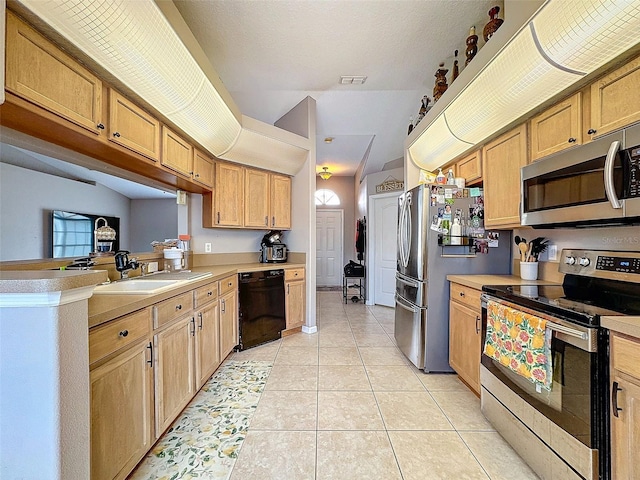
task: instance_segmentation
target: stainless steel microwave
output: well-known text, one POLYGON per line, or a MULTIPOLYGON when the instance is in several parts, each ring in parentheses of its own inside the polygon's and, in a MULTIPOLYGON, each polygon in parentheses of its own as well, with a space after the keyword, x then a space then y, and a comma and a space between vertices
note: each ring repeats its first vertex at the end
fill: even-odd
POLYGON ((528 165, 521 169, 521 225, 548 228, 567 226, 608 226, 640 223, 640 124, 610 134, 586 144, 528 165))

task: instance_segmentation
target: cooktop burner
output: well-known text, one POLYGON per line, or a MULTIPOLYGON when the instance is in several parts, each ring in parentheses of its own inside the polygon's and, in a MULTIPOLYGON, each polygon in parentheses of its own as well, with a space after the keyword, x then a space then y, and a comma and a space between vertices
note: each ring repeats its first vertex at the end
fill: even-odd
POLYGON ((572 250, 563 250, 559 271, 566 274, 562 285, 548 285, 484 286, 482 290, 495 297, 536 311, 558 316, 578 323, 595 326, 600 325, 600 316, 629 315, 640 315, 640 252, 623 252, 572 250))

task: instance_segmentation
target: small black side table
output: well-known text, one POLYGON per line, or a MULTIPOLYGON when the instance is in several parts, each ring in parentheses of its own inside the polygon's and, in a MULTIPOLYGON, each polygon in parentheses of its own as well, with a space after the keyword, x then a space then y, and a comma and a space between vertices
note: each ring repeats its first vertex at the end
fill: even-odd
POLYGON ((343 274, 343 299, 345 304, 350 300, 355 303, 366 300, 366 286, 364 280, 366 276, 348 276, 343 274))

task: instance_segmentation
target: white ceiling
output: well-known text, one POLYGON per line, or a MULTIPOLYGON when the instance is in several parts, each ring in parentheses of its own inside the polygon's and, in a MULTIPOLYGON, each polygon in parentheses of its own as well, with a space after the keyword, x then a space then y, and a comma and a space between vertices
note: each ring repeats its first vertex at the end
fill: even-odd
POLYGON ((435 72, 440 61, 451 71, 454 50, 458 49, 460 70, 464 68, 466 41, 471 26, 475 25, 482 45, 482 29, 489 19, 488 12, 493 5, 503 5, 503 1, 487 0, 261 0, 175 0, 175 4, 244 115, 272 124, 308 95, 317 100, 317 171, 324 165, 337 175, 353 175, 361 162, 366 161, 362 176, 381 170, 384 164, 403 156, 403 143, 406 136, 410 116, 416 117, 424 94, 432 97, 435 72), (341 75, 364 75, 368 77, 364 85, 340 85, 341 75), (335 137, 331 145, 324 142, 324 137, 335 137))

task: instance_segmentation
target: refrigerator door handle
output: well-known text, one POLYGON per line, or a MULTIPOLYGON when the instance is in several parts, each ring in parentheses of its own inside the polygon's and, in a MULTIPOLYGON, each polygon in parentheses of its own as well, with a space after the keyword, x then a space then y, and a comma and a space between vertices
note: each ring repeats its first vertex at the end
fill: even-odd
POLYGON ((418 308, 410 304, 403 300, 400 296, 396 294, 395 298, 397 305, 398 305, 404 309, 409 311, 415 314, 418 312, 418 308))
POLYGON ((396 280, 397 280, 402 283, 416 288, 419 287, 419 282, 408 277, 407 277, 399 272, 396 272, 396 280))

